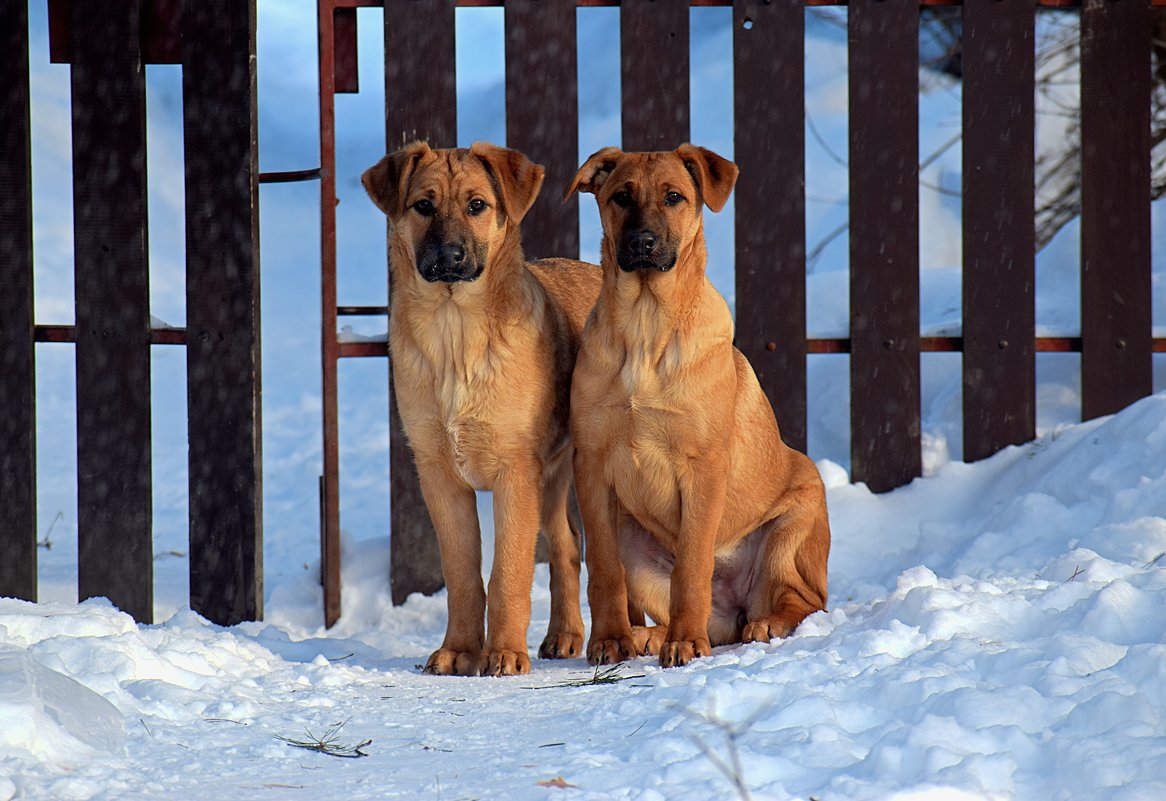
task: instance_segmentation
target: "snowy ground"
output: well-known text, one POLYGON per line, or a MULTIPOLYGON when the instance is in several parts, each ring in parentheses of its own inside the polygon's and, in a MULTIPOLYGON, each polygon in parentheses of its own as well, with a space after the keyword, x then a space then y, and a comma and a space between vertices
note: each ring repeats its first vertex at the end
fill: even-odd
MULTIPOLYGON (((38 345, 38 491, 41 606, 0 599, 0 799, 368 799, 730 799, 742 797, 720 765, 755 799, 1163 799, 1166 789, 1166 354, 1154 357, 1156 395, 1113 418, 1081 425, 1078 355, 1038 355, 1038 441, 971 466, 961 464, 959 355, 926 353, 922 359, 923 480, 881 497, 847 483, 849 388, 845 356, 811 356, 809 449, 832 488, 831 612, 814 616, 786 642, 724 649, 683 669, 661 671, 648 659, 624 665, 618 684, 559 687, 592 674, 583 661, 535 662, 531 676, 509 679, 435 678, 417 671, 444 632, 444 596, 388 603, 386 366, 382 360, 350 360, 341 366, 342 524, 345 530, 343 619, 332 631, 321 631, 315 508, 320 465, 316 205, 315 185, 271 185, 262 189, 266 622, 220 630, 187 610, 185 364, 179 348, 153 349, 155 564, 157 625, 140 627, 100 600, 76 605, 75 390, 70 346, 38 345), (323 735, 338 723, 342 746, 373 740, 356 760, 308 752, 279 739, 323 735)), ((48 63, 44 3, 32 3, 33 119, 37 322, 68 324, 73 317, 68 70, 48 63)), ((338 98, 342 303, 384 303, 384 220, 365 199, 356 176, 383 153, 380 12, 364 8, 361 15, 361 94, 338 98)), ((263 170, 299 169, 318 163, 313 0, 259 3, 260 153, 263 170)), ((820 242, 846 218, 846 30, 813 10, 807 13, 807 108, 823 141, 807 133, 807 226, 809 242, 820 242)), ((183 324, 181 77, 175 66, 149 67, 151 311, 167 323, 183 324)), ((501 10, 458 9, 459 143, 505 138, 501 10)), ((727 8, 692 10, 692 140, 731 156, 731 17, 727 8)), ((580 10, 580 157, 619 139, 617 8, 580 10)), ((921 332, 959 334, 959 203, 925 186, 921 191, 921 332)), ((1078 335, 1079 229, 1074 222, 1037 259, 1037 324, 1040 335, 1078 335)), ((808 325, 811 336, 845 336, 848 240, 843 233, 810 265, 808 325)), ((960 120, 959 85, 932 77, 921 107, 921 154, 940 150, 960 120)), ((732 301, 732 203, 707 219, 713 282, 732 301)), ((1166 204, 1154 205, 1153 312, 1157 337, 1166 327, 1166 204)), ((1064 145, 1064 123, 1051 99, 1039 98, 1038 153, 1064 145)), ((960 186, 959 147, 951 147, 924 172, 931 186, 960 186)), ((539 568, 530 645, 540 642, 548 614, 547 575, 539 568)), ((583 255, 595 259, 599 234, 594 204, 581 204, 583 255)), ((384 334, 384 319, 358 324, 351 336, 384 334)))
MULTIPOLYGON (((104 603, 34 605, 0 600, 0 799, 244 798, 607 799, 815 798, 820 799, 1162 799, 1166 794, 1166 394, 1159 393, 1111 418, 1069 427, 975 465, 952 463, 896 492, 876 497, 824 461, 835 540, 831 563, 831 611, 814 615, 786 642, 723 648, 685 668, 663 671, 647 658, 624 665, 620 683, 579 687, 555 686, 590 674, 584 661, 535 661, 531 675, 497 680, 422 676, 419 665, 442 637, 444 600, 417 596, 395 610, 386 599, 384 540, 354 544, 346 560, 344 620, 330 633, 316 627, 320 599, 309 572, 272 589, 267 621, 222 630, 183 610, 161 625, 140 627, 104 603), (298 749, 279 739, 321 735, 338 723, 340 745, 364 745, 365 758, 346 759, 298 749)), ((536 647, 548 614, 547 575, 540 567, 529 643, 536 647)))

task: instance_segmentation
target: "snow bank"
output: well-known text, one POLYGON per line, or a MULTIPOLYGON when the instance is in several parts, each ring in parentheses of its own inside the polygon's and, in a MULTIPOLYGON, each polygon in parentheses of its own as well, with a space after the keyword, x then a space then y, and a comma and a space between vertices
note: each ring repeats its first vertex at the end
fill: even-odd
MULTIPOLYGON (((160 625, 139 626, 104 602, 40 605, 0 600, 0 792, 0 797, 80 799, 246 797, 443 798, 711 799, 739 797, 734 780, 756 799, 1161 799, 1166 794, 1166 397, 1158 394, 1110 418, 1072 426, 974 465, 950 464, 896 492, 876 496, 824 462, 834 532, 830 611, 812 616, 785 642, 723 648, 685 668, 665 671, 646 658, 625 665, 615 685, 562 686, 593 674, 583 661, 535 662, 532 675, 507 680, 425 677, 418 668, 444 632, 444 597, 414 599, 394 609, 386 596, 387 542, 346 542, 344 617, 331 632, 319 628, 319 589, 308 571, 272 589, 268 622, 219 629, 186 610, 160 625), (292 747, 278 738, 309 739, 337 726, 341 745, 371 739, 367 759, 342 760, 292 747)), ((529 645, 536 648, 550 614, 545 567, 539 567, 529 645)))

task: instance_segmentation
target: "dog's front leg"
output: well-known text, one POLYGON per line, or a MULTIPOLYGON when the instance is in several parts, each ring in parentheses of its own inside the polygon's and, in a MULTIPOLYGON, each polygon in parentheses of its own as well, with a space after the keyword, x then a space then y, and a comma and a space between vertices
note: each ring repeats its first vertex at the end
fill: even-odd
POLYGON ((530 673, 530 662, 526 645, 526 632, 529 625, 536 542, 539 529, 541 468, 537 464, 520 462, 508 465, 496 481, 494 488, 495 551, 487 598, 488 631, 485 675, 498 676, 530 673))
POLYGON ((429 657, 424 672, 442 675, 479 675, 483 669, 484 621, 486 599, 481 576, 481 539, 474 491, 457 478, 441 459, 427 460, 418 455, 417 466, 423 496, 435 528, 438 541, 443 575, 447 590, 448 620, 446 634, 442 646, 429 657))
POLYGON ((711 653, 708 624, 711 608, 716 536, 723 514, 727 484, 727 465, 707 460, 689 460, 686 473, 681 475, 681 528, 675 544, 675 561, 671 576, 669 622, 667 635, 660 651, 660 664, 664 667, 682 666, 698 656, 706 656, 711 653))
POLYGON ((588 569, 588 593, 592 625, 586 653, 590 664, 596 665, 617 663, 634 657, 638 653, 632 637, 624 569, 620 558, 617 535, 620 511, 614 489, 603 482, 600 464, 590 456, 577 452, 575 462, 577 493, 584 524, 585 556, 588 569))

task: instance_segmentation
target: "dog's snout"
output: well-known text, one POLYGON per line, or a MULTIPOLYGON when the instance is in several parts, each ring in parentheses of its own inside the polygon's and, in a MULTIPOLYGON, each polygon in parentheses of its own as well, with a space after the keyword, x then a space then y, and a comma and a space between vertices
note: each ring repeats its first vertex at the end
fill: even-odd
POLYGON ((441 249, 441 257, 445 260, 454 265, 460 265, 465 261, 466 255, 465 249, 460 244, 444 244, 441 249))
POLYGON ((630 252, 635 255, 640 256, 647 256, 652 254, 656 249, 658 242, 657 238, 653 232, 645 229, 641 229, 630 233, 627 237, 627 245, 630 252))

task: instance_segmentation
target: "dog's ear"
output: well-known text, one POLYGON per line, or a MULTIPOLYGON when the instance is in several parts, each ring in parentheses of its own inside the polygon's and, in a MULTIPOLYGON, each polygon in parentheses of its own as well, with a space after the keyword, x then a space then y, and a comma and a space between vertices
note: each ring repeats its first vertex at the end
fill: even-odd
POLYGON ((534 163, 521 152, 484 142, 474 142, 470 149, 470 153, 480 159, 496 181, 500 195, 499 199, 507 216, 516 223, 520 222, 533 204, 541 188, 545 174, 544 167, 534 163))
POLYGON ((608 146, 591 155, 579 169, 564 191, 562 199, 565 203, 575 192, 597 193, 613 170, 622 152, 619 148, 608 146))
POLYGON ((714 212, 718 212, 722 209, 731 193, 738 175, 738 168, 734 163, 705 148, 685 143, 675 151, 695 181, 705 204, 714 212))
POLYGON ((433 152, 426 143, 418 140, 386 156, 362 174, 361 181, 369 196, 381 211, 395 222, 404 212, 403 205, 411 178, 418 164, 433 152))

